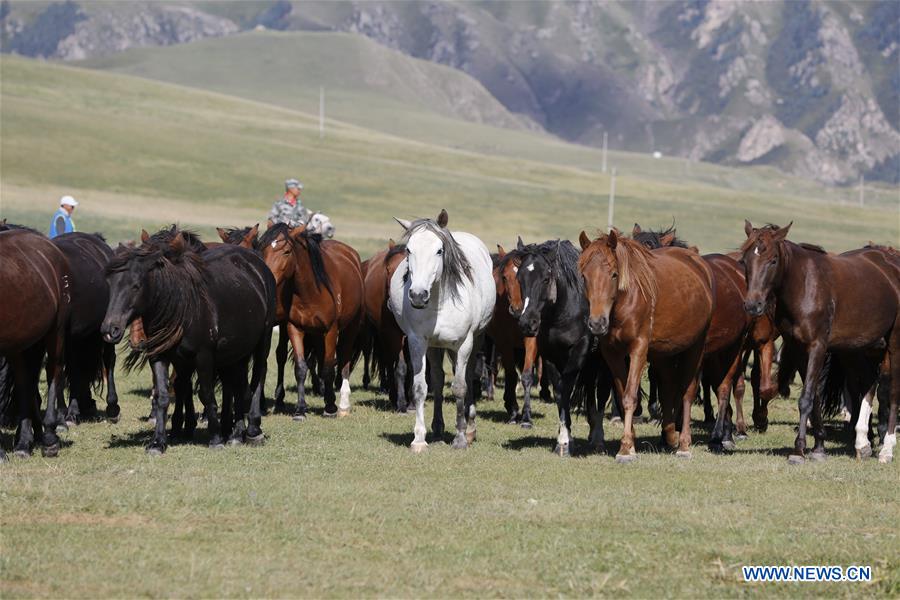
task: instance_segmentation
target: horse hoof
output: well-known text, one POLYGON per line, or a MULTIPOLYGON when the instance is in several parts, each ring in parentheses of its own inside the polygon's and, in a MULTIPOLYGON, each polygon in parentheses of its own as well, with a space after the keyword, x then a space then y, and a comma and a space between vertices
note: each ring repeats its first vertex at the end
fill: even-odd
POLYGON ((810 456, 810 460, 817 462, 821 462, 825 461, 827 457, 826 453, 823 451, 821 452, 812 452, 810 456))
POLYGON ((301 422, 306 420, 306 415, 304 414, 295 414, 292 416, 292 420, 296 422, 301 422))
POLYGON ((156 424, 156 419, 154 418, 148 418, 147 421, 148 426, 155 428, 156 424))
POLYGON ((150 446, 146 448, 146 454, 153 456, 163 456, 165 449, 157 446, 150 446))
POLYGON ((14 456, 21 459, 26 459, 31 458, 32 454, 31 450, 27 449, 16 449, 14 452, 14 456))
POLYGON ((676 457, 681 459, 690 460, 692 459, 692 452, 689 450, 678 450, 675 454, 676 457))
POLYGON ((528 429, 529 430, 533 428, 533 424, 529 421, 524 421, 520 423, 520 427, 524 429, 528 429))
POLYGON ((225 446, 222 442, 212 442, 208 445, 210 450, 219 451, 224 450, 225 446))
MULTIPOLYGON (((69 431, 69 427, 68 423, 60 423, 56 425, 55 430, 56 433, 65 433, 69 431)), ((71 426, 74 426, 74 422, 73 425, 71 426)))
POLYGON ((413 453, 418 454, 422 453, 426 451, 428 447, 428 443, 423 441, 424 442, 417 442, 413 441, 410 446, 410 449, 413 453))
POLYGON ((451 445, 452 449, 457 450, 464 450, 468 448, 469 444, 466 437, 455 437, 451 445))
POLYGON ((723 454, 725 451, 724 444, 717 442, 709 442, 708 447, 709 451, 714 454, 723 454))
POLYGON ((638 459, 637 454, 617 454, 615 458, 616 463, 622 464, 626 464, 634 462, 638 459))
POLYGON ((804 456, 800 455, 791 454, 788 458, 788 463, 794 465, 799 465, 804 464, 805 460, 804 456))
POLYGON ((735 439, 738 441, 744 441, 748 439, 748 435, 745 433, 739 433, 735 435, 735 439))
POLYGON ((865 458, 868 458, 872 456, 872 448, 870 444, 863 447, 856 450, 856 459, 861 460, 865 458))
POLYGON ((120 418, 118 414, 114 416, 107 416, 107 421, 112 424, 116 424, 118 423, 120 418))
POLYGON ((476 440, 476 431, 472 430, 474 431, 467 431, 465 435, 466 440, 468 444, 473 444, 476 440))
POLYGON ((883 456, 879 455, 879 463, 883 464, 887 464, 891 463, 893 459, 893 455, 885 455, 883 456))
POLYGON ((601 444, 599 445, 592 445, 590 449, 592 453, 600 455, 604 455, 606 454, 606 450, 605 445, 601 444))
POLYGON ((350 415, 350 409, 340 409, 337 414, 338 418, 342 418, 346 417, 350 415))
POLYGON ((729 451, 733 451, 736 449, 736 445, 734 441, 732 440, 724 440, 721 445, 724 450, 729 451))
POLYGON ((57 443, 47 446, 42 446, 41 451, 43 456, 49 458, 57 457, 61 446, 57 443))
POLYGON ((228 439, 228 444, 232 446, 239 446, 243 444, 243 440, 239 437, 232 437, 228 439))
POLYGON ((557 444, 554 450, 554 454, 560 457, 571 457, 570 448, 570 444, 566 444, 557 444))
POLYGON ((323 417, 331 419, 332 418, 336 418, 338 414, 337 412, 331 413, 330 413, 326 411, 326 412, 323 413, 323 417))
POLYGON ((253 446, 261 446, 265 444, 265 437, 263 433, 256 436, 252 436, 248 435, 246 438, 246 444, 253 446))
POLYGON ((612 417, 609 422, 611 426, 612 425, 623 426, 623 421, 620 417, 616 416, 617 417, 612 417))

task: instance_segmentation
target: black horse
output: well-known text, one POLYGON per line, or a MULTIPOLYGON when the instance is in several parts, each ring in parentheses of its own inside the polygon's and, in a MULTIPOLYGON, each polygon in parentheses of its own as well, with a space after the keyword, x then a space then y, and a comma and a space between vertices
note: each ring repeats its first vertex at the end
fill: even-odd
POLYGON ((120 247, 107 267, 110 301, 102 327, 104 338, 113 344, 121 340, 128 323, 140 316, 147 339, 142 348, 154 371, 157 396, 155 434, 147 450, 150 454, 164 453, 167 443, 165 427, 169 398, 168 366, 171 362, 178 376, 174 384, 176 397, 186 405, 190 402, 193 372, 197 371, 200 394, 211 434, 210 448, 222 447, 224 435, 229 435, 229 443, 262 443, 260 406, 275 310, 275 281, 268 268, 254 252, 240 247, 224 245, 198 252, 193 249, 187 236, 176 229, 170 243, 145 243, 139 248, 120 247), (223 385, 222 419, 220 424, 216 408, 214 386, 217 374, 223 385), (247 369, 252 357, 253 368, 249 391, 247 385, 247 369), (232 402, 236 407, 235 421, 232 427, 232 402), (250 401, 248 424, 243 423, 250 401))
POLYGON ((555 393, 559 414, 559 433, 555 452, 561 456, 570 455, 571 401, 585 402, 590 427, 589 442, 594 450, 604 452, 602 416, 609 393, 610 377, 605 378, 607 386, 597 395, 597 386, 604 364, 597 351, 592 349, 593 337, 586 329, 589 307, 578 265, 579 251, 568 241, 551 240, 540 244, 525 245, 519 237, 516 249, 506 254, 503 261, 513 261, 517 269, 516 278, 521 290, 522 306, 510 306, 511 312, 518 316, 519 325, 524 335, 537 337, 541 355, 545 361, 552 363, 560 373, 558 388, 555 393), (597 360, 586 360, 593 353, 597 354, 597 360))
POLYGON ((71 291, 71 309, 66 344, 66 367, 65 371, 70 397, 68 409, 65 414, 65 422, 73 424, 83 419, 92 419, 97 417, 96 405, 91 396, 91 387, 102 381, 105 374, 107 398, 106 417, 113 421, 117 420, 120 412, 115 384, 114 374, 116 359, 115 346, 103 341, 100 330, 109 298, 109 290, 105 276, 106 265, 113 256, 112 250, 100 234, 70 233, 56 237, 52 241, 67 258, 72 276, 71 291))

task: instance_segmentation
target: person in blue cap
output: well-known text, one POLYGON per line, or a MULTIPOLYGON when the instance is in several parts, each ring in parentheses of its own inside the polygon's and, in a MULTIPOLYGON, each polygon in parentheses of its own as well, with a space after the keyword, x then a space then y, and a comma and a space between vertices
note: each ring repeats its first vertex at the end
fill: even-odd
POLYGON ((79 203, 71 195, 65 195, 60 200, 60 205, 51 222, 49 233, 51 239, 63 234, 76 231, 72 215, 79 203))

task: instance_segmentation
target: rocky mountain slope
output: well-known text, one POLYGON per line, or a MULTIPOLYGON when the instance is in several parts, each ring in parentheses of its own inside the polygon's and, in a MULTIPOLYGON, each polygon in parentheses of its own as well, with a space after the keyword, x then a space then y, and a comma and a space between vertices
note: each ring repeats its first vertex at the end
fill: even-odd
POLYGON ((867 178, 900 182, 900 3, 891 1, 858 3, 817 0, 778 3, 729 0, 678 0, 667 2, 285 2, 72 3, 3 3, 3 50, 34 56, 73 59, 116 52, 128 46, 173 44, 258 27, 288 30, 333 30, 360 34, 401 52, 460 69, 479 80, 505 107, 566 140, 598 146, 606 132, 612 147, 644 152, 652 151, 729 164, 772 164, 787 171, 831 183, 852 183, 863 173, 867 178))

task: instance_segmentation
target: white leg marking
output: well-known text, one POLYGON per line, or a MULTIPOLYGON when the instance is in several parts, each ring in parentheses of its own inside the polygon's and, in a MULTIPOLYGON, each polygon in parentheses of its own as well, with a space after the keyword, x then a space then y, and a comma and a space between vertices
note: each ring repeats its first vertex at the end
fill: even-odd
POLYGON ((879 458, 880 462, 890 462, 893 457, 893 449, 896 444, 896 433, 888 434, 885 439, 884 444, 879 454, 879 458))
POLYGON ((341 386, 340 393, 339 410, 349 412, 350 408, 350 396, 351 390, 349 382, 347 379, 343 379, 341 386))
POLYGON ((868 434, 870 417, 872 409, 871 399, 872 399, 871 391, 862 399, 859 416, 855 428, 856 433, 855 448, 858 450, 869 445, 868 434))

